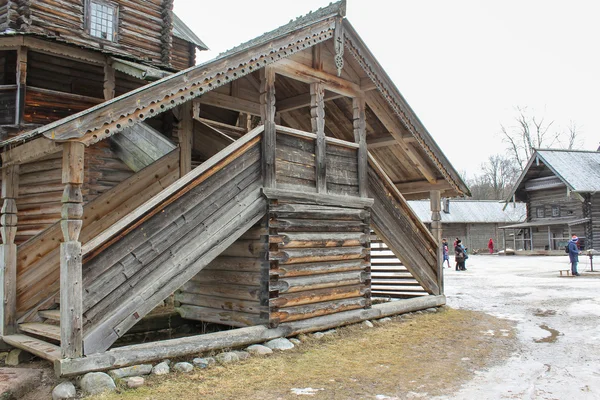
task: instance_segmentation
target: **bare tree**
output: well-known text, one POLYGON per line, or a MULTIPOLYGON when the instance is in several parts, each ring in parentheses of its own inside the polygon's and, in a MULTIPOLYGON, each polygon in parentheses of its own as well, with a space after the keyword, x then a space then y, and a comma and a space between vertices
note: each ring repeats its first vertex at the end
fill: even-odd
POLYGON ((536 116, 525 107, 516 107, 517 115, 515 118, 515 124, 508 126, 501 124, 501 131, 503 136, 503 140, 508 144, 508 150, 511 155, 516 161, 522 171, 535 149, 544 148, 551 148, 558 145, 562 147, 571 149, 576 146, 578 131, 577 126, 572 120, 566 131, 555 131, 551 130, 555 121, 547 121, 545 116, 540 117, 536 116))
POLYGON ((487 161, 481 165, 481 169, 482 173, 467 181, 471 191, 473 199, 480 200, 502 200, 506 198, 519 173, 519 168, 512 157, 497 154, 491 155, 487 161))

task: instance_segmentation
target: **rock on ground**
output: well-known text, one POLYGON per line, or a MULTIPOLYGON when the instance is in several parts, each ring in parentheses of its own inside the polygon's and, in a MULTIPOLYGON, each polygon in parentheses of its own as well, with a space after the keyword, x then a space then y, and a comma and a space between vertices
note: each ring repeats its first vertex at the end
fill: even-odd
POLYGON ((8 354, 5 360, 5 364, 9 366, 16 366, 22 363, 30 361, 34 356, 26 351, 19 349, 12 349, 8 354))
POLYGON ((250 358, 250 353, 249 353, 246 351, 232 351, 236 354, 237 354, 240 360, 245 360, 249 358, 250 358))
POLYGON ((219 354, 215 357, 216 361, 222 364, 237 362, 240 360, 238 355, 236 353, 232 352, 225 352, 219 354))
POLYGON ((126 384, 128 388, 132 388, 133 389, 138 388, 144 385, 145 381, 144 377, 138 376, 134 376, 136 377, 130 377, 125 379, 126 384))
POLYGON ((337 333, 337 330, 335 329, 331 329, 322 333, 325 335, 331 335, 337 333))
POLYGON ((362 322, 362 325, 368 328, 373 328, 374 326, 372 322, 368 320, 362 322))
POLYGON ((0 399, 10 399, 14 398, 17 399, 22 397, 36 387, 42 379, 42 371, 37 369, 23 368, 0 368, 0 399))
POLYGON ((259 356, 271 354, 274 353, 272 349, 263 345, 257 344, 247 347, 246 350, 247 352, 254 355, 259 355, 259 356))
POLYGON ((193 365, 187 362, 179 362, 175 364, 174 363, 173 370, 175 371, 184 373, 188 373, 192 371, 193 371, 193 365))
POLYGON ((428 308, 424 311, 431 313, 436 313, 438 311, 437 308, 431 307, 433 308, 428 308))
POLYGON ((198 367, 203 369, 215 364, 216 360, 212 357, 207 357, 205 358, 194 358, 192 361, 193 364, 198 367))
POLYGON ((300 345, 302 343, 301 340, 300 340, 296 338, 290 338, 289 341, 295 345, 300 345))
POLYGON ((121 368, 112 370, 107 373, 114 379, 119 379, 136 376, 147 375, 152 372, 152 364, 143 364, 134 366, 121 368))
POLYGON ((87 394, 92 394, 90 395, 99 394, 108 391, 116 391, 116 386, 112 378, 108 374, 101 372, 92 372, 84 375, 80 382, 80 386, 83 391, 87 394))
POLYGON ((384 317, 386 318, 379 319, 378 322, 383 324, 384 323, 388 323, 392 321, 393 320, 389 317, 384 317))
POLYGON ((270 348, 273 350, 287 350, 291 349, 295 347, 293 343, 292 343, 286 338, 277 338, 265 343, 265 346, 270 348))
POLYGON ((154 366, 151 373, 154 375, 164 375, 170 373, 170 368, 168 363, 164 361, 154 366))
POLYGON ((320 339, 324 337, 326 335, 322 332, 313 332, 311 336, 315 339, 320 339))
POLYGON ((66 381, 61 383, 54 388, 52 392, 52 400, 57 400, 72 399, 76 397, 76 389, 74 385, 70 381, 66 381))

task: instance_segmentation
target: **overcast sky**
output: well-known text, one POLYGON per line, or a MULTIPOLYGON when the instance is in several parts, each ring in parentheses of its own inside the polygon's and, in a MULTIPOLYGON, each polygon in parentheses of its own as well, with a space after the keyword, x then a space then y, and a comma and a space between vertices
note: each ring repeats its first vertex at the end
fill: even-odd
MULTIPOLYGON (((389 0, 348 0, 347 17, 395 83, 403 95, 456 169, 472 177, 489 155, 504 152, 507 145, 501 141, 500 124, 513 125, 516 106, 527 107, 537 115, 553 122, 553 130, 565 130, 570 121, 575 121, 580 132, 580 148, 595 151, 600 144, 600 26, 599 19, 600 1, 506 0, 499 1, 435 0, 393 1, 389 0)), ((212 50, 198 54, 198 63, 216 57, 218 53, 282 25, 299 16, 327 5, 330 1, 312 0, 293 1, 283 0, 231 0, 222 4, 212 2, 209 8, 206 3, 195 0, 175 0, 175 11, 212 50)))

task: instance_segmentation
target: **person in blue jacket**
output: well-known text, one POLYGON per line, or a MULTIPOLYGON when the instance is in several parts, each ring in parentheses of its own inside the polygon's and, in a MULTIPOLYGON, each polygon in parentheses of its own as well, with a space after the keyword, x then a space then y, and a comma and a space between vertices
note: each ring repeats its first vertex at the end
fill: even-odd
POLYGON ((573 276, 580 276, 577 269, 578 261, 578 256, 581 252, 579 251, 578 244, 578 237, 574 234, 569 242, 568 246, 570 262, 571 262, 571 271, 573 276))

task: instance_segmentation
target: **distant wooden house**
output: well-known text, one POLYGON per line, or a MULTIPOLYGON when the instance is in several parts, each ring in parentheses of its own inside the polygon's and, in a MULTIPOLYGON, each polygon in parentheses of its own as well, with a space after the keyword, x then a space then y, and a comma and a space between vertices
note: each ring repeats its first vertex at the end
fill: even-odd
POLYGON ((5 31, 0 41, 5 50, 5 132, 2 147, 2 298, 0 325, 3 342, 54 361, 57 374, 65 376, 264 340, 444 304, 439 242, 439 197, 469 194, 466 186, 345 17, 345 2, 335 3, 227 51, 214 60, 177 72, 193 62, 193 50, 205 46, 171 14, 172 0, 66 1, 8 2, 1 9, 5 31), (216 323, 241 329, 116 348, 112 347, 174 292, 175 310, 184 320, 216 323), (396 279, 415 281, 425 295, 390 303, 371 305, 371 228, 395 260, 391 269, 380 270, 380 284, 396 279), (433 235, 422 225, 400 192, 419 197, 432 195, 433 235))
POLYGON ((580 239, 581 249, 591 249, 600 245, 600 151, 536 150, 512 190, 509 201, 513 200, 525 202, 527 206, 527 221, 517 224, 510 224, 502 228, 516 233, 519 238, 516 248, 526 250, 557 250, 562 252, 572 234, 576 234, 580 239))
MULTIPOLYGON (((505 247, 503 232, 499 227, 509 224, 520 223, 526 221, 526 203, 516 203, 505 208, 505 203, 495 200, 479 200, 443 199, 441 216, 442 234, 451 244, 458 236, 462 241, 463 245, 468 248, 470 252, 487 252, 489 239, 493 239, 496 249, 501 249, 505 247)), ((430 227, 432 221, 429 201, 413 200, 408 203, 425 225, 430 227)), ((512 247, 510 236, 508 245, 512 247)))

